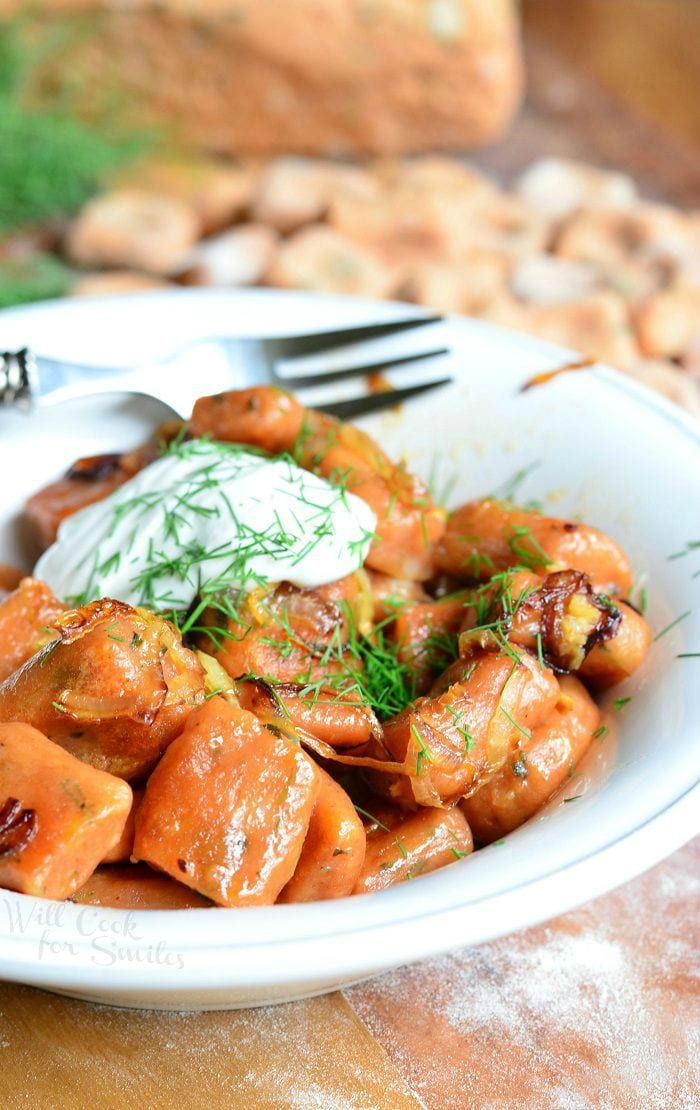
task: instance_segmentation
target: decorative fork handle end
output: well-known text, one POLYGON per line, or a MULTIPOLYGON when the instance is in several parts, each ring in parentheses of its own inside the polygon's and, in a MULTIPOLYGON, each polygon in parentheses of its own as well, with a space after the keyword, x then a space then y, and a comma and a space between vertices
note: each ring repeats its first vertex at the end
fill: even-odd
POLYGON ((16 352, 0 352, 0 406, 6 406, 15 407, 27 410, 31 407, 37 383, 37 368, 34 356, 28 347, 16 352))

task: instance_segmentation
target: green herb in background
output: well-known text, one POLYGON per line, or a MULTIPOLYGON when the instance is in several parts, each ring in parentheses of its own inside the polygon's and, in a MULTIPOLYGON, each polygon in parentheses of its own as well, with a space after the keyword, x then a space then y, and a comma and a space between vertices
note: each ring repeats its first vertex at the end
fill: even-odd
POLYGON ((96 189, 106 173, 122 164, 140 148, 125 141, 117 145, 79 121, 57 115, 27 111, 12 102, 0 99, 0 235, 78 208, 96 189))
POLYGON ((0 307, 10 307, 14 305, 61 296, 67 293, 71 283, 71 272, 58 258, 44 252, 38 252, 21 259, 8 259, 0 257, 0 307))
POLYGON ((11 25, 6 24, 0 27, 0 97, 7 98, 14 95, 23 83, 27 67, 27 63, 19 42, 19 31, 11 25))
POLYGON ((106 115, 88 123, 81 119, 73 107, 70 86, 52 89, 50 95, 37 94, 36 69, 49 55, 66 55, 67 43, 52 41, 36 46, 21 23, 0 24, 0 307, 64 294, 70 285, 70 271, 57 259, 43 253, 28 253, 17 259, 8 247, 3 252, 2 238, 76 210, 98 189, 107 176, 142 153, 151 140, 143 131, 132 130, 128 135, 110 123, 106 115))

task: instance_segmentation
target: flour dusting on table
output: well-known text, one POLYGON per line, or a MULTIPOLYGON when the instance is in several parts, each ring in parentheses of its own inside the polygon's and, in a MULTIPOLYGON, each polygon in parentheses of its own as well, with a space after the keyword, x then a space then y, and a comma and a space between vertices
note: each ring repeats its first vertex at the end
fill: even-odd
POLYGON ((700 881, 697 876, 700 841, 648 875, 566 917, 487 945, 403 969, 348 992, 351 1002, 428 1104, 447 1108, 503 1110, 698 1110, 700 1077, 697 1061, 700 1044, 698 929, 696 924, 700 881))

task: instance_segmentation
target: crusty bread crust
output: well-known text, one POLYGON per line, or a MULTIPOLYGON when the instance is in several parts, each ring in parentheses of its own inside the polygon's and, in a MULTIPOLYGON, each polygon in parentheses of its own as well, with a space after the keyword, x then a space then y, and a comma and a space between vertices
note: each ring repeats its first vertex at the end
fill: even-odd
MULTIPOLYGON (((85 79, 86 95, 110 78, 134 91, 159 118, 175 121, 187 140, 221 153, 266 154, 280 152, 343 154, 395 153, 431 149, 465 149, 494 140, 503 133, 519 103, 523 78, 514 0, 41 0, 33 6, 44 29, 80 19, 80 29, 64 62, 85 79), (94 13, 86 33, 85 13, 94 13)), ((0 14, 28 7, 15 0, 0 0, 0 14)))

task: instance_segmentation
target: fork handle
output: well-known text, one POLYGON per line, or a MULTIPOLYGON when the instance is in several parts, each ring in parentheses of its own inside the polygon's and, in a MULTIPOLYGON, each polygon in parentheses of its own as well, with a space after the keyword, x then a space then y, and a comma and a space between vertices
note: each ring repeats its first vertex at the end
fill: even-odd
POLYGON ((121 368, 84 366, 34 355, 30 349, 24 348, 15 352, 0 352, 0 407, 12 407, 28 412, 36 403, 49 398, 53 400, 84 397, 94 393, 125 387, 124 376, 128 372, 121 368))
POLYGON ((15 352, 0 352, 0 405, 27 409, 31 406, 36 388, 38 375, 35 358, 27 347, 15 352))

